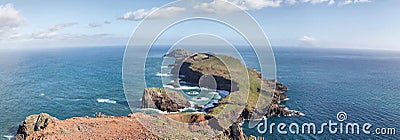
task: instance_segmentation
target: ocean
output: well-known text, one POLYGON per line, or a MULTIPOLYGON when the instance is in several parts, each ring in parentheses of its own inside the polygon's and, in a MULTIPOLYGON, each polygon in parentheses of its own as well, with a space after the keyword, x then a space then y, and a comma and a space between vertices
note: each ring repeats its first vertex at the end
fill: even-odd
MULTIPOLYGON (((125 47, 97 47, 83 48, 64 48, 17 50, 0 50, 0 127, 0 136, 13 135, 26 116, 43 112, 48 113, 60 119, 65 119, 78 116, 93 116, 97 111, 108 115, 125 116, 131 112, 125 98, 122 81, 122 64, 125 47)), ((289 88, 287 95, 290 100, 282 102, 287 107, 301 112, 306 115, 297 117, 273 117, 268 119, 268 123, 311 123, 320 124, 330 120, 338 122, 336 116, 338 112, 346 112, 347 116, 346 122, 371 123, 374 128, 380 127, 393 128, 400 126, 400 52, 388 51, 320 48, 274 47, 277 69, 277 79, 289 88)), ((334 134, 296 134, 258 133, 256 129, 250 128, 244 123, 243 127, 246 134, 273 139, 283 138, 288 139, 361 139, 365 138, 376 139, 399 139, 398 128, 396 135, 334 134)), ((160 77, 169 76, 160 74, 160 68, 163 59, 161 57, 166 51, 165 46, 158 49, 154 49, 147 60, 146 81, 148 86, 161 87, 160 77)), ((256 58, 250 50, 242 49, 241 53, 249 67, 257 69, 255 62, 256 58)), ((143 89, 137 89, 136 93, 140 96, 143 89)), ((141 111, 139 108, 131 111, 141 111)))

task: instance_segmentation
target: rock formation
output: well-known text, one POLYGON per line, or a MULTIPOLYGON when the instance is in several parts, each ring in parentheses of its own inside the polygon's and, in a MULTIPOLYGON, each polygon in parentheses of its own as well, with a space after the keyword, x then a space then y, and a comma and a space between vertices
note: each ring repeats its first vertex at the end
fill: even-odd
POLYGON ((187 108, 191 106, 191 105, 188 100, 185 99, 182 94, 174 91, 169 91, 165 89, 159 88, 147 88, 149 89, 144 89, 144 92, 142 98, 142 108, 149 108, 158 109, 162 111, 173 112, 178 112, 180 108, 181 109, 187 108))
POLYGON ((31 115, 27 117, 26 118, 22 124, 23 125, 20 125, 14 138, 16 140, 23 140, 27 138, 30 135, 37 131, 41 131, 42 129, 46 128, 48 124, 53 122, 54 121, 58 120, 58 119, 53 117, 48 114, 44 113, 39 114, 31 115))

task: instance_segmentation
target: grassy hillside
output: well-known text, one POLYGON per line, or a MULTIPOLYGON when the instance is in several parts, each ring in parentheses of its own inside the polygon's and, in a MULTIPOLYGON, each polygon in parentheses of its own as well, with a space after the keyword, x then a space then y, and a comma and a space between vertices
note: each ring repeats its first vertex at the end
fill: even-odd
MULTIPOLYGON (((225 55, 214 55, 216 56, 204 57, 200 57, 204 59, 195 59, 198 61, 193 61, 190 68, 196 71, 200 71, 203 74, 205 74, 221 76, 227 79, 232 80, 238 83, 239 91, 235 91, 225 98, 220 101, 223 103, 235 101, 240 101, 244 99, 238 97, 245 97, 248 91, 248 96, 246 108, 251 108, 255 107, 260 96, 260 92, 262 81, 257 71, 253 69, 249 68, 245 68, 241 61, 233 57, 225 55), (233 96, 240 99, 229 99, 233 96), (239 94, 239 96, 234 96, 235 94, 239 94)), ((235 104, 224 104, 212 109, 211 114, 219 114, 222 109, 226 107, 231 108, 228 106, 238 106, 235 104)), ((267 101, 271 100, 272 92, 271 95, 264 95, 263 98, 268 97, 262 101, 267 101)))

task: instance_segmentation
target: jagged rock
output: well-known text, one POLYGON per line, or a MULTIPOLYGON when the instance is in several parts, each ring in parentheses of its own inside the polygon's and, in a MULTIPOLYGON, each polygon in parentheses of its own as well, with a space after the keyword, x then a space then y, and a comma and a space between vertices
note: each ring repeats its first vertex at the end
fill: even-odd
POLYGON ((276 89, 282 91, 288 91, 288 88, 281 83, 280 82, 276 82, 276 89))
POLYGON ((24 121, 19 127, 17 131, 17 133, 14 138, 16 140, 24 140, 31 134, 37 131, 40 131, 47 127, 48 124, 53 121, 58 120, 57 118, 53 117, 48 114, 44 113, 40 113, 42 114, 37 114, 28 116, 24 121))
POLYGON ((191 106, 190 102, 180 93, 172 91, 168 91, 164 89, 160 88, 147 88, 149 89, 145 89, 142 98, 142 108, 149 108, 158 109, 162 111, 173 112, 178 112, 179 110, 180 109, 187 108, 191 106))
POLYGON ((214 138, 216 140, 221 140, 225 139, 234 140, 246 140, 247 138, 247 136, 246 136, 238 122, 233 123, 227 130, 225 130, 221 136, 214 138))

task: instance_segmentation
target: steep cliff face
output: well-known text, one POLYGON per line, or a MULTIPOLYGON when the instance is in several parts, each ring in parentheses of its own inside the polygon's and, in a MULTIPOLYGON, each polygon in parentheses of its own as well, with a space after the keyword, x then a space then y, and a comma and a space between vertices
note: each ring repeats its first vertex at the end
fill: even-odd
POLYGON ((20 125, 14 138, 16 140, 24 140, 29 136, 37 131, 40 131, 47 127, 49 123, 51 123, 59 119, 53 117, 48 114, 44 113, 42 113, 40 114, 31 115, 27 117, 26 118, 22 124, 23 125, 20 125))
MULTIPOLYGON (((177 74, 181 75, 181 76, 180 80, 191 83, 197 85, 198 85, 199 82, 201 77, 204 75, 201 71, 197 70, 192 70, 194 69, 190 68, 191 64, 190 62, 182 62, 179 70, 179 64, 176 64, 177 67, 173 67, 175 68, 171 71, 173 74, 177 74)), ((212 75, 215 80, 217 86, 217 90, 224 90, 233 92, 234 91, 238 91, 238 83, 234 81, 227 79, 219 75, 212 75)))
POLYGON ((158 109, 162 111, 173 112, 178 112, 180 108, 181 109, 187 108, 191 106, 190 102, 183 97, 184 96, 180 93, 172 91, 167 91, 166 89, 156 88, 147 88, 149 89, 144 89, 144 92, 142 98, 142 108, 149 108, 158 109))

